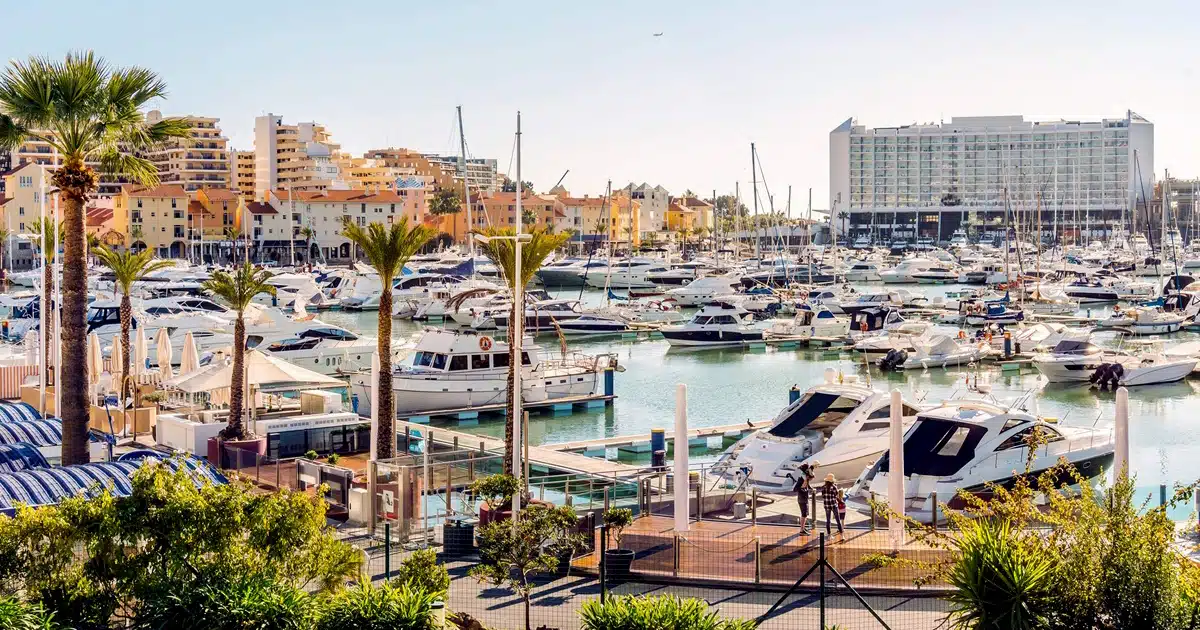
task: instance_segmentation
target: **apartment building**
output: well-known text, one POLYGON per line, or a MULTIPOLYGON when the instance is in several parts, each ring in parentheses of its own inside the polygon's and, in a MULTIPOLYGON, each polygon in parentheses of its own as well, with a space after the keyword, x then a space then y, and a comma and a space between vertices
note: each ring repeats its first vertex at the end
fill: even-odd
POLYGON ((636 243, 651 232, 662 231, 666 229, 666 217, 671 197, 667 190, 659 185, 651 186, 647 183, 637 184, 631 183, 621 190, 631 196, 638 206, 636 243))
MULTIPOLYGON (((448 156, 430 153, 422 153, 406 148, 371 149, 363 156, 367 158, 383 160, 389 166, 413 169, 413 173, 431 178, 432 183, 438 188, 450 186, 462 190, 461 158, 457 156, 448 156)), ((467 158, 466 163, 467 183, 472 194, 479 192, 486 194, 499 193, 503 177, 498 172, 497 161, 493 159, 477 158, 467 158)))
POLYGON ((282 188, 290 188, 297 191, 321 191, 347 187, 341 175, 338 165, 340 146, 332 141, 332 137, 324 126, 313 122, 285 125, 281 116, 268 114, 255 118, 255 144, 254 153, 255 175, 255 200, 264 200, 271 191, 282 188))
POLYGON ((522 226, 526 229, 537 227, 545 228, 554 226, 564 218, 563 205, 559 199, 551 195, 535 195, 523 193, 521 199, 521 211, 518 216, 516 205, 516 192, 499 192, 492 194, 472 194, 473 216, 477 230, 489 226, 517 228, 522 226))
MULTIPOLYGON (((40 217, 42 210, 42 200, 41 196, 43 177, 47 188, 50 186, 48 168, 28 161, 0 173, 0 181, 3 185, 4 193, 0 193, 0 209, 3 213, 3 223, 0 227, 7 230, 9 236, 5 238, 2 265, 11 270, 23 270, 32 268, 36 260, 35 251, 27 234, 33 230, 33 223, 40 217)), ((46 203, 45 212, 50 213, 51 207, 46 203)))
MULTIPOLYGON (((230 161, 227 144, 228 140, 222 134, 218 118, 187 115, 179 117, 188 124, 188 138, 172 138, 162 145, 147 152, 146 157, 157 166, 161 184, 179 184, 189 193, 205 188, 229 188, 231 181, 230 161)), ((153 123, 163 120, 164 116, 159 110, 152 110, 147 115, 147 121, 153 123)))
POLYGON ((189 255, 188 212, 191 200, 181 184, 168 184, 150 188, 136 185, 124 184, 114 198, 113 205, 112 229, 124 237, 121 246, 128 246, 135 250, 151 249, 161 258, 179 258, 189 255))
POLYGON ((1123 117, 1094 120, 1026 121, 1022 115, 955 117, 948 122, 869 128, 849 118, 830 133, 830 205, 835 227, 844 236, 874 235, 877 239, 927 237, 945 240, 960 227, 973 235, 1003 229, 1007 208, 1030 213, 1041 207, 1043 226, 1055 226, 1068 241, 1086 231, 1093 237, 1105 237, 1138 204, 1143 204, 1153 189, 1154 124, 1129 111, 1123 117))
POLYGON ((702 229, 711 231, 714 226, 714 214, 712 204, 693 196, 672 198, 666 214, 666 230, 673 232, 685 229, 694 232, 702 229))
POLYGON ((253 200, 255 189, 255 151, 231 151, 231 182, 230 189, 248 201, 253 200))
POLYGON ((337 163, 349 189, 373 191, 389 190, 395 188, 398 181, 406 181, 412 178, 422 179, 421 187, 425 188, 434 179, 430 176, 424 175, 418 175, 415 168, 389 165, 387 160, 379 158, 352 158, 344 155, 337 163))
POLYGON ((428 208, 427 190, 422 179, 416 179, 394 189, 374 192, 361 190, 329 190, 321 192, 276 190, 269 195, 263 207, 250 209, 252 231, 249 235, 255 246, 269 258, 287 260, 290 255, 289 231, 295 242, 298 260, 308 260, 300 254, 310 247, 313 260, 346 261, 351 255, 351 244, 340 232, 346 217, 362 227, 375 222, 390 225, 404 217, 412 225, 423 222, 428 208), (302 234, 305 227, 312 230, 311 242, 302 234))
POLYGON ((574 230, 578 236, 572 240, 580 240, 586 242, 602 242, 608 240, 610 229, 610 218, 618 216, 620 211, 614 200, 591 196, 573 197, 564 191, 558 198, 562 205, 562 217, 555 225, 556 231, 574 230))

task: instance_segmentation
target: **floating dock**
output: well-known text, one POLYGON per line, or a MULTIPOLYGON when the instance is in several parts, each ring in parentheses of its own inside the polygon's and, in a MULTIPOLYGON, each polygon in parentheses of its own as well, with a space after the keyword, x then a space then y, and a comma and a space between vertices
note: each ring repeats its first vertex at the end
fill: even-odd
MULTIPOLYGON (((651 449, 652 434, 609 437, 547 445, 540 448, 570 453, 582 453, 590 456, 601 457, 606 450, 612 448, 637 453, 648 453, 651 449)), ((689 446, 705 446, 710 439, 719 437, 723 440, 730 439, 737 440, 760 428, 770 426, 770 420, 688 430, 689 446)), ((665 438, 666 443, 673 443, 673 433, 667 432, 665 438)))
MULTIPOLYGON (((414 413, 397 413, 398 420, 419 424, 429 424, 433 419, 448 420, 457 420, 461 424, 477 424, 481 416, 502 416, 507 414, 511 407, 508 403, 494 403, 486 405, 425 411, 414 413)), ((591 395, 557 398, 540 401, 523 401, 523 409, 530 412, 545 413, 571 413, 578 408, 594 408, 608 406, 617 396, 609 393, 601 393, 591 395)))

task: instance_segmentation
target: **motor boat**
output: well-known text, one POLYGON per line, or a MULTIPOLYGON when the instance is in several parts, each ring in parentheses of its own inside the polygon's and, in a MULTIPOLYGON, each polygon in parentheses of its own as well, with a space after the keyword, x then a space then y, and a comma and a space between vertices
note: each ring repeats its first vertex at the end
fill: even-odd
POLYGON ((856 238, 851 245, 851 249, 861 250, 862 249, 870 249, 873 245, 872 238, 868 235, 863 235, 856 238))
POLYGON ((947 265, 939 264, 914 272, 912 276, 918 284, 941 284, 958 283, 960 273, 947 265))
MULTIPOLYGON (((530 333, 555 331, 555 324, 578 318, 584 313, 578 300, 541 300, 525 304, 523 329, 530 333)), ((485 311, 476 316, 470 326, 476 330, 497 329, 504 330, 508 328, 511 311, 511 307, 485 311)))
POLYGON ((663 297, 663 302, 672 302, 681 307, 696 307, 722 297, 737 294, 741 283, 740 275, 732 273, 727 274, 702 277, 684 286, 674 288, 667 290, 663 297))
POLYGON ((627 320, 614 315, 603 315, 595 313, 583 313, 577 317, 559 322, 558 327, 564 335, 574 335, 572 336, 618 334, 633 330, 627 320))
POLYGON ((938 261, 922 258, 907 258, 898 263, 894 268, 886 270, 880 272, 880 280, 886 284, 913 284, 917 282, 915 274, 940 266, 938 261))
POLYGON ((1118 329, 1130 335, 1143 336, 1174 333, 1179 331, 1189 318, 1184 313, 1164 311, 1161 307, 1139 307, 1120 309, 1114 308, 1112 315, 1097 326, 1118 329))
POLYGON ((1051 383, 1077 383, 1088 382, 1095 370, 1105 363, 1112 363, 1122 358, 1105 350, 1090 341, 1090 333, 1085 333, 1076 338, 1063 338, 1048 352, 1035 354, 1032 360, 1033 366, 1051 383))
POLYGON ((1017 277, 1014 273, 1007 271, 1003 264, 991 262, 983 262, 958 272, 958 282, 963 284, 980 285, 995 285, 1009 282, 1017 277))
POLYGON ((987 302, 977 300, 960 302, 959 311, 963 318, 964 323, 969 326, 1010 325, 1019 323, 1025 320, 1024 313, 1020 309, 1010 308, 1007 299, 987 302))
POLYGON ((949 240, 949 247, 954 248, 968 247, 969 243, 966 233, 963 229, 956 229, 952 234, 949 240))
POLYGON ((689 261, 660 272, 650 272, 646 273, 646 279, 658 288, 669 288, 683 286, 711 273, 716 269, 706 261, 689 261))
POLYGON ((1092 303, 1113 302, 1123 300, 1138 300, 1154 298, 1158 290, 1153 283, 1106 278, 1094 276, 1078 280, 1065 286, 1064 291, 1067 296, 1077 300, 1081 303, 1092 303))
POLYGON ((1148 347, 1133 356, 1110 363, 1102 363, 1093 373, 1089 380, 1101 389, 1114 388, 1118 385, 1129 387, 1162 384, 1180 381, 1189 375, 1200 362, 1198 358, 1173 356, 1148 347))
POLYGON ((878 263, 869 261, 860 261, 852 263, 845 273, 845 279, 849 282, 876 282, 880 281, 880 275, 881 271, 878 263))
POLYGON ((753 323, 753 314, 740 305, 725 301, 717 301, 703 306, 687 323, 663 326, 660 331, 671 346, 727 346, 742 345, 763 340, 764 330, 753 323))
POLYGON ((646 289, 655 288, 655 284, 647 278, 647 274, 667 272, 669 269, 661 260, 637 258, 603 267, 594 267, 586 272, 586 285, 594 288, 639 289, 646 289))
POLYGON ((923 369, 933 367, 943 367, 968 364, 978 361, 991 351, 982 343, 960 343, 948 335, 933 335, 928 337, 914 339, 914 352, 896 357, 901 360, 897 362, 892 361, 893 354, 889 353, 880 361, 880 365, 886 369, 923 369))
MULTIPOLYGON (((955 400, 919 412, 913 426, 905 433, 903 447, 904 511, 907 516, 928 524, 937 512, 939 522, 945 517, 938 503, 945 503, 952 509, 964 508, 964 494, 988 499, 995 487, 1013 489, 1019 476, 1035 478, 1064 461, 1072 466, 1081 479, 1092 480, 1111 468, 1114 457, 1114 439, 1110 428, 1068 426, 1015 409, 980 400, 955 400), (1036 434, 1042 437, 1026 474, 1030 443, 1036 434)), ((864 470, 847 493, 847 502, 861 507, 873 500, 886 500, 889 494, 890 454, 885 450, 879 460, 864 470)), ((1069 484, 1074 477, 1065 472, 1058 481, 1069 484)))
MULTIPOLYGON (((800 477, 799 467, 805 463, 817 465, 818 475, 831 474, 842 480, 853 480, 888 447, 890 431, 890 395, 856 383, 837 383, 827 375, 826 383, 813 387, 802 393, 794 389, 792 402, 775 417, 769 427, 756 430, 728 448, 713 467, 713 472, 738 485, 744 483, 765 492, 781 494, 790 492, 800 477)), ((904 427, 910 426, 918 412, 917 406, 906 401, 903 405, 904 427)))
POLYGON ((813 307, 802 305, 791 320, 777 321, 768 328, 764 335, 764 339, 827 338, 844 338, 847 334, 850 322, 849 318, 839 317, 826 307, 813 307))
POLYGON ((843 312, 852 314, 864 310, 872 308, 890 307, 897 308, 903 306, 903 301, 899 294, 894 292, 880 292, 878 293, 859 293, 848 295, 840 301, 840 307, 843 312))
POLYGON ((587 274, 593 271, 607 269, 608 265, 607 260, 599 259, 586 260, 586 259, 569 258, 543 265, 535 274, 544 287, 567 288, 585 286, 587 274))
MULTIPOLYGON (((506 342, 471 331, 460 332, 428 328, 418 338, 406 364, 397 366, 393 378, 396 411, 401 415, 502 404, 506 402, 509 365, 509 349, 506 342)), ((604 392, 606 371, 619 369, 614 355, 587 355, 567 352, 558 358, 547 357, 528 339, 522 346, 522 400, 532 402, 592 395, 604 392)), ((359 398, 359 408, 370 408, 371 375, 368 369, 351 376, 352 391, 359 398)))

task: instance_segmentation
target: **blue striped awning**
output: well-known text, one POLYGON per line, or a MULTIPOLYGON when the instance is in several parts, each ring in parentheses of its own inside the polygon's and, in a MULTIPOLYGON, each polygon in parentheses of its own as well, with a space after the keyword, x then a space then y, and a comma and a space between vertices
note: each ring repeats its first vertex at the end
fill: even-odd
POLYGON ((33 468, 45 468, 50 466, 39 450, 35 447, 27 443, 15 443, 17 444, 0 445, 0 473, 10 473, 33 468))
POLYGON ((41 419, 41 415, 33 406, 23 402, 5 402, 0 404, 0 423, 33 420, 41 419))
MULTIPOLYGON (((62 423, 60 419, 52 418, 41 420, 30 420, 11 422, 0 422, 0 445, 9 445, 19 443, 27 443, 37 447, 61 446, 62 442, 62 423)), ((111 436, 94 431, 89 431, 89 442, 113 441, 111 436)))

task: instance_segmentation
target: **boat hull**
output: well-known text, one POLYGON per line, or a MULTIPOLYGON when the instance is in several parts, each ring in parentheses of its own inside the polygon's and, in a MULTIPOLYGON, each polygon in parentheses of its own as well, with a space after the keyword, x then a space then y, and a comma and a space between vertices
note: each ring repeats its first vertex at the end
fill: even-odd
POLYGON ((1131 369, 1126 372, 1119 381, 1121 385, 1130 387, 1137 386, 1160 384, 1175 382, 1182 380, 1190 374, 1197 364, 1196 360, 1186 360, 1159 366, 1151 366, 1131 369))
POLYGON ((704 346, 729 346, 742 345, 755 342, 761 342, 763 338, 763 331, 748 331, 742 332, 718 330, 675 330, 663 329, 661 333, 671 346, 693 347, 704 346))

